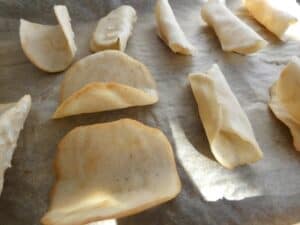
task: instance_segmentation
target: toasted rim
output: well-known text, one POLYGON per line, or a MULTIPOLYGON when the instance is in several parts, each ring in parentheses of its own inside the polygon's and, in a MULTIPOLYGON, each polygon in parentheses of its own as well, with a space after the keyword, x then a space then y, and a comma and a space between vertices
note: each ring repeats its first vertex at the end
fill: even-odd
MULTIPOLYGON (((121 51, 117 50, 106 50, 104 51, 99 51, 95 53, 85 57, 73 64, 66 72, 63 80, 61 85, 60 96, 60 101, 63 102, 64 100, 64 91, 66 84, 67 86, 68 79, 74 75, 73 71, 77 71, 81 66, 81 64, 83 64, 89 61, 90 60, 94 60, 101 55, 103 57, 105 57, 105 55, 114 55, 117 57, 127 57, 127 60, 131 63, 139 65, 140 69, 141 67, 143 71, 146 75, 148 81, 151 81, 151 85, 152 85, 155 91, 157 87, 155 79, 154 79, 152 74, 150 71, 143 63, 121 51)), ((112 83, 114 81, 108 81, 112 83)), ((119 82, 114 82, 117 83, 119 82)), ((74 93, 77 91, 73 92, 74 93)))
MULTIPOLYGON (((135 88, 130 86, 118 83, 112 82, 93 82, 86 85, 79 90, 74 93, 65 100, 59 105, 52 118, 55 119, 73 115, 78 115, 76 114, 61 114, 67 106, 69 104, 74 101, 75 101, 82 96, 92 90, 96 88, 99 89, 109 89, 113 91, 117 91, 122 88, 122 89, 133 90, 137 92, 141 95, 148 98, 145 102, 145 104, 129 105, 126 107, 119 107, 121 108, 103 110, 99 111, 98 112, 115 110, 124 108, 128 108, 130 107, 148 105, 156 103, 158 100, 158 96, 156 95, 151 95, 140 89, 135 88)), ((91 112, 86 112, 85 113, 81 113, 79 114, 93 113, 91 112)))
MULTIPOLYGON (((52 200, 56 193, 57 188, 57 184, 62 180, 57 158, 58 158, 58 155, 62 154, 63 149, 61 147, 67 136, 72 132, 74 132, 79 129, 90 127, 99 127, 108 126, 111 124, 119 123, 121 122, 130 123, 135 126, 147 130, 152 133, 157 133, 157 135, 162 136, 165 143, 166 143, 168 154, 172 162, 175 167, 177 179, 177 190, 172 195, 161 198, 155 201, 149 202, 121 213, 117 213, 107 216, 99 216, 76 223, 72 223, 72 225, 84 225, 93 222, 108 219, 116 219, 124 217, 135 214, 158 205, 162 203, 166 202, 176 197, 180 193, 182 186, 178 173, 172 147, 170 143, 164 133, 160 129, 156 128, 150 127, 142 123, 132 119, 127 118, 118 120, 115 121, 95 124, 91 125, 79 126, 73 129, 66 134, 59 143, 56 155, 56 158, 53 164, 53 167, 55 172, 56 180, 51 190, 49 195, 52 200)), ((44 216, 41 220, 42 223, 46 225, 60 225, 52 223, 50 219, 48 219, 44 216)), ((53 208, 52 203, 50 203, 49 212, 53 208)))

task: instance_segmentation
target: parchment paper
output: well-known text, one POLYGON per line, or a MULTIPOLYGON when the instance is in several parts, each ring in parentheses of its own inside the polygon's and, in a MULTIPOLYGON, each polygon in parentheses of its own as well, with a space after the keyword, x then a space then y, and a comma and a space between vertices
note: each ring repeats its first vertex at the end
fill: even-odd
POLYGON ((291 136, 287 128, 273 116, 267 106, 268 98, 268 89, 277 78, 291 56, 300 55, 300 42, 282 43, 251 19, 247 12, 239 7, 241 1, 227 0, 229 7, 261 34, 269 43, 268 47, 257 54, 247 57, 232 53, 223 52, 213 31, 205 26, 199 12, 201 1, 197 0, 182 1, 178 0, 169 0, 174 10, 179 22, 191 42, 197 47, 198 53, 197 57, 187 57, 173 54, 158 38, 155 31, 155 22, 153 14, 154 0, 114 1, 88 0, 84 1, 20 0, 0 0, 0 102, 15 101, 25 94, 30 93, 33 98, 33 106, 23 132, 21 133, 13 161, 13 167, 6 172, 4 188, 0 201, 0 225, 37 225, 42 215, 47 209, 49 201, 48 195, 54 180, 54 173, 52 168, 57 143, 69 131, 76 126, 109 121, 127 117, 139 120, 151 126, 160 128, 168 137, 173 146, 183 187, 181 194, 173 201, 131 217, 93 224, 148 225, 164 224, 209 225, 237 224, 250 225, 290 225, 300 221, 300 154, 293 149, 291 136), (18 33, 19 19, 22 17, 29 20, 46 24, 56 24, 52 6, 59 3, 67 5, 71 16, 78 49, 77 60, 89 54, 89 40, 98 19, 122 3, 130 4, 136 8, 138 13, 138 20, 126 51, 130 55, 147 65, 157 82, 160 99, 157 105, 71 117, 59 120, 50 119, 58 103, 58 93, 63 74, 48 74, 39 70, 29 62, 21 50, 18 33), (186 77, 190 72, 205 71, 210 68, 212 63, 218 63, 231 87, 250 119, 258 141, 264 153, 264 159, 250 166, 245 166, 232 171, 222 168, 215 160, 210 151, 204 130, 199 118, 196 104, 186 77))

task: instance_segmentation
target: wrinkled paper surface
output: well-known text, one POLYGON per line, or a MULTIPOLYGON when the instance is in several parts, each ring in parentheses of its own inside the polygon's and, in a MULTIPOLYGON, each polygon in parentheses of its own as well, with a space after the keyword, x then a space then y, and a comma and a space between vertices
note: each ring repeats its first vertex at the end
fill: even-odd
POLYGON ((174 200, 139 214, 121 219, 97 223, 92 225, 135 225, 139 224, 150 225, 162 224, 191 225, 221 225, 225 224, 262 225, 271 224, 285 225, 294 224, 300 221, 300 154, 294 150, 291 136, 287 127, 277 120, 267 107, 269 95, 268 90, 292 55, 300 56, 300 42, 292 41, 285 44, 279 41, 250 17, 246 10, 240 8, 240 1, 228 0, 228 6, 268 41, 269 45, 259 53, 247 57, 232 53, 223 52, 214 33, 200 18, 200 0, 169 0, 179 23, 193 45, 197 48, 198 54, 194 58, 173 54, 156 35, 153 11, 155 0, 111 1, 72 1, 0 0, 0 103, 15 101, 28 92, 33 98, 33 106, 23 131, 20 136, 11 169, 6 172, 4 188, 0 201, 0 225, 38 225, 41 217, 47 209, 49 202, 49 193, 54 180, 53 164, 57 143, 69 131, 76 126, 111 121, 127 117, 141 121, 148 125, 162 129, 174 147, 179 172, 183 185, 182 193, 174 200), (98 19, 122 3, 130 4, 137 9, 138 20, 127 46, 126 53, 142 62, 149 68, 157 82, 160 98, 159 103, 152 106, 130 108, 121 110, 70 117, 58 120, 50 119, 58 103, 58 96, 63 73, 48 74, 39 70, 28 61, 21 48, 18 34, 19 18, 46 24, 56 24, 52 6, 59 3, 66 4, 69 10, 78 48, 77 60, 90 54, 89 41, 98 19), (213 63, 218 63, 232 89, 249 117, 259 144, 264 152, 264 159, 257 163, 230 171, 220 166, 210 152, 208 142, 198 114, 197 106, 186 77, 190 72, 207 71, 213 63))

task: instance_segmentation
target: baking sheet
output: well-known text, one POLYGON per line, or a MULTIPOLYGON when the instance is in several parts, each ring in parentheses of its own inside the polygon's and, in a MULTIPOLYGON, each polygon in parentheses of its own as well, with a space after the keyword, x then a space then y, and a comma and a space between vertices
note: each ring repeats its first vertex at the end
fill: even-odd
POLYGON ((269 42, 269 46, 257 54, 246 57, 231 53, 222 52, 219 43, 212 30, 206 27, 200 18, 199 9, 202 1, 196 0, 181 1, 177 0, 169 0, 180 24, 193 44, 197 47, 198 53, 196 57, 187 57, 174 54, 157 38, 153 13, 154 0, 112 1, 71 1, 0 0, 0 102, 15 101, 25 94, 30 93, 33 98, 33 106, 23 131, 20 136, 13 160, 13 167, 6 172, 4 188, 0 201, 0 225, 38 225, 41 217, 48 207, 48 194, 54 180, 54 173, 52 167, 58 141, 69 131, 76 126, 109 121, 127 117, 139 120, 151 126, 162 129, 174 147, 179 172, 183 185, 182 193, 173 201, 131 217, 92 224, 149 225, 163 224, 212 225, 235 224, 264 225, 268 224, 291 225, 300 221, 300 154, 294 151, 291 137, 287 128, 274 117, 267 107, 268 95, 268 88, 278 77, 280 72, 291 56, 300 55, 300 43, 294 41, 283 44, 254 21, 245 10, 239 8, 240 0, 227 0, 229 7, 254 28, 269 42), (49 119, 57 105, 59 86, 63 77, 62 73, 54 74, 47 74, 34 67, 24 55, 19 44, 18 29, 20 17, 36 22, 47 24, 56 24, 52 6, 59 3, 67 5, 71 16, 78 49, 77 60, 89 54, 88 42, 98 19, 120 4, 130 4, 136 8, 138 13, 138 20, 126 51, 130 55, 147 65, 157 82, 160 96, 160 102, 154 106, 138 107, 115 111, 78 116, 57 120, 49 119), (204 130, 198 115, 196 104, 187 80, 188 73, 208 70, 212 63, 218 63, 230 85, 250 119, 258 141, 264 153, 264 159, 254 165, 241 167, 233 171, 222 168, 215 160, 210 151, 204 130))

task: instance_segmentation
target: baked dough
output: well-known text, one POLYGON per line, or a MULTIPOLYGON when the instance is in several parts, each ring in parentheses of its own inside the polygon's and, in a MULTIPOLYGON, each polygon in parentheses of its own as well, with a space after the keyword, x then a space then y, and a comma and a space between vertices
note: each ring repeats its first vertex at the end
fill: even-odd
POLYGON ((51 193, 51 202, 49 210, 42 219, 42 223, 46 225, 82 225, 96 221, 113 218, 118 218, 134 214, 167 201, 177 196, 181 189, 181 184, 177 172, 172 148, 166 137, 160 130, 148 127, 139 122, 128 119, 123 119, 118 121, 75 128, 66 135, 59 144, 55 164, 57 175, 57 180, 51 193))
POLYGON ((157 27, 157 33, 159 37, 160 37, 173 52, 182 54, 187 55, 193 55, 195 52, 195 48, 190 44, 181 28, 180 27, 170 6, 168 0, 157 0, 155 10, 156 21, 157 27))
POLYGON ((213 28, 221 44, 222 49, 225 51, 231 51, 239 53, 245 55, 257 52, 258 51, 266 46, 267 42, 262 38, 251 28, 243 22, 228 9, 226 5, 217 0, 209 0, 208 2, 204 3, 201 9, 201 15, 203 19, 207 24, 213 28))
POLYGON ((200 116, 209 141, 212 153, 220 164, 227 168, 232 169, 240 165, 249 164, 255 162, 263 157, 263 155, 257 143, 250 123, 245 113, 241 107, 238 101, 232 92, 224 76, 216 63, 206 74, 198 73, 190 74, 189 77, 190 82, 195 98, 197 102, 200 116))
POLYGON ((118 50, 125 51, 128 40, 132 33, 134 25, 137 19, 136 10, 132 7, 127 5, 123 5, 112 11, 106 16, 100 19, 94 32, 90 45, 91 50, 94 52, 100 51, 108 49, 114 49, 118 50))
POLYGON ((23 129, 24 123, 30 110, 31 106, 31 97, 28 95, 23 96, 18 102, 14 103, 4 104, 0 104, 0 195, 3 188, 4 178, 4 174, 7 168, 11 167, 11 162, 15 148, 16 148, 19 135, 20 131, 23 129))
POLYGON ((288 126, 291 132, 293 139, 294 145, 297 151, 300 151, 300 88, 300 61, 298 58, 294 57, 291 61, 283 70, 278 81, 275 82, 271 88, 270 91, 271 98, 270 99, 269 106, 277 118, 283 122, 284 124, 288 126))
POLYGON ((279 38, 279 39, 284 40, 288 39, 289 29, 293 29, 293 26, 296 25, 299 20, 300 7, 295 0, 244 0, 245 6, 253 17, 260 23, 279 38))
POLYGON ((65 70, 72 62, 76 52, 76 47, 74 39, 74 34, 71 26, 70 19, 66 6, 58 5, 54 7, 54 11, 59 24, 54 26, 50 25, 43 25, 35 23, 30 22, 23 19, 20 20, 20 39, 22 48, 25 54, 32 63, 40 69, 49 72, 59 72, 65 70))
POLYGON ((153 104, 158 101, 158 96, 154 79, 148 69, 141 63, 120 51, 114 50, 106 50, 86 57, 74 64, 66 73, 61 89, 61 103, 54 114, 53 118, 57 118, 84 113, 98 112, 123 108, 153 104))

